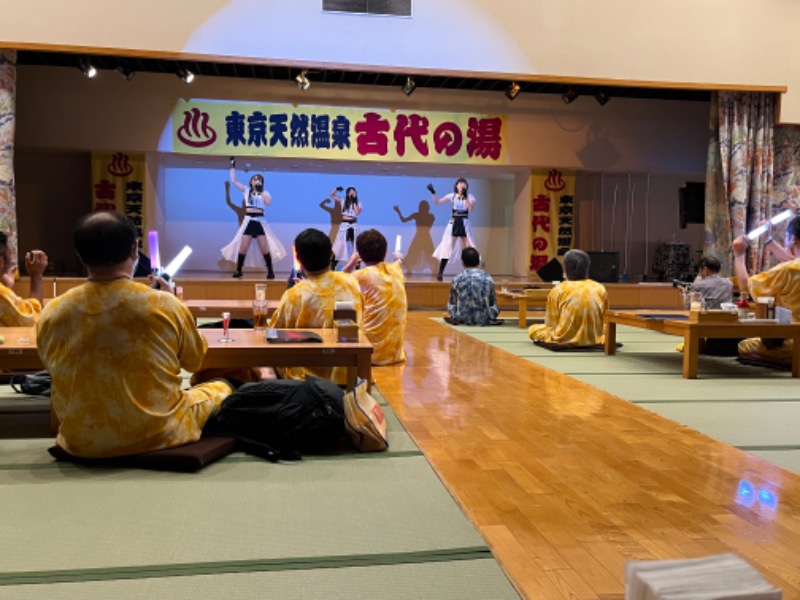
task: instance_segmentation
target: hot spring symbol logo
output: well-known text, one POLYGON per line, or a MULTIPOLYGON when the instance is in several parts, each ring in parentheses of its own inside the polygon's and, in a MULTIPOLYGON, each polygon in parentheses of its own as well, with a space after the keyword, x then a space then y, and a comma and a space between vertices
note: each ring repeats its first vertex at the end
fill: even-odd
POLYGON ((564 182, 561 172, 555 169, 550 170, 547 178, 543 186, 549 191, 559 191, 563 190, 566 186, 566 182, 564 182))
POLYGON ((199 148, 210 146, 216 141, 217 137, 216 131, 208 125, 209 119, 209 114, 197 108, 193 108, 184 112, 184 120, 183 124, 177 131, 176 135, 181 142, 190 147, 199 148))
POLYGON ((128 155, 123 153, 114 153, 110 162, 107 167, 107 171, 111 176, 126 177, 132 174, 134 169, 130 163, 128 155))

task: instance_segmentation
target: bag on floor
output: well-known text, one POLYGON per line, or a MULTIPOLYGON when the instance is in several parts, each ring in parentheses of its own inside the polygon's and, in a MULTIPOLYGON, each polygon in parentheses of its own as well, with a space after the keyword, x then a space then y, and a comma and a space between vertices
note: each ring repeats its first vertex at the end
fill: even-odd
POLYGON ((356 385, 354 389, 344 395, 345 426, 348 436, 358 450, 362 452, 368 452, 383 451, 388 449, 387 430, 385 415, 380 405, 368 392, 366 382, 362 380, 356 385))
POLYGON ((40 371, 35 373, 23 374, 13 376, 10 381, 10 385, 15 392, 28 395, 41 396, 50 396, 51 380, 51 374, 47 371, 40 371))
POLYGON ((205 426, 203 435, 229 435, 236 438, 238 447, 243 451, 275 462, 283 460, 300 460, 305 453, 325 453, 341 448, 344 440, 344 425, 343 390, 329 380, 311 376, 308 380, 268 380, 244 384, 224 400, 219 411, 205 426))

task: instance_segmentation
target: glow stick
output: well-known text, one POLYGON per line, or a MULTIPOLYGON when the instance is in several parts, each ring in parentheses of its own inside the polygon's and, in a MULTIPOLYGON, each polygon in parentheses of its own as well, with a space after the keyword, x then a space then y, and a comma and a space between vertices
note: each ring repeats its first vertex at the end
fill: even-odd
MULTIPOLYGON (((774 226, 794 216, 794 210, 788 209, 771 218, 768 222, 774 226)), ((765 223, 746 235, 748 240, 754 240, 768 230, 768 227, 765 223)))
POLYGON ((192 252, 192 249, 186 244, 178 254, 164 269, 164 273, 170 277, 174 277, 175 274, 180 268, 188 257, 192 252))
POLYGON ((151 268, 156 269, 160 269, 160 257, 158 241, 158 233, 155 229, 148 231, 148 241, 151 264, 151 268))
POLYGON ((397 235, 396 237, 395 250, 396 253, 400 253, 401 251, 402 244, 401 235, 397 235))
POLYGON ((297 256, 294 244, 291 251, 293 251, 294 269, 296 272, 300 272, 302 268, 297 256))

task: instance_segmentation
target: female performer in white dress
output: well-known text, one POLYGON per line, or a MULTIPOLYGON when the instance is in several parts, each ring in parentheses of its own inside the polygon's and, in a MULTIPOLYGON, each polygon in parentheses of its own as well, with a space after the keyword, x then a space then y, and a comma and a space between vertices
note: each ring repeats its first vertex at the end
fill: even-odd
POLYGON ((264 180, 262 175, 256 174, 251 177, 248 188, 236 180, 236 166, 235 157, 231 157, 230 177, 233 184, 244 194, 245 216, 233 240, 220 251, 225 259, 236 263, 236 269, 233 274, 233 278, 241 278, 243 266, 258 267, 261 263, 261 258, 258 251, 254 250, 251 242, 255 239, 257 243, 257 247, 267 268, 267 279, 274 279, 273 263, 282 259, 286 254, 285 249, 264 219, 264 207, 271 205, 271 195, 263 188, 264 180))
POLYGON ((444 271, 449 259, 455 254, 457 246, 460 252, 462 246, 475 247, 469 220, 469 214, 477 200, 468 191, 468 183, 466 179, 460 177, 455 183, 453 193, 448 194, 441 198, 437 199, 432 183, 428 185, 428 189, 431 193, 435 204, 442 204, 449 201, 451 205, 452 215, 446 227, 442 240, 432 255, 440 261, 437 280, 442 282, 444 271))
POLYGON ((342 221, 332 249, 334 257, 331 264, 331 269, 335 270, 339 261, 347 262, 354 251, 354 246, 358 231, 356 225, 359 216, 363 209, 359 201, 356 187, 347 187, 344 203, 337 193, 344 189, 338 186, 331 194, 331 198, 341 210, 342 221))

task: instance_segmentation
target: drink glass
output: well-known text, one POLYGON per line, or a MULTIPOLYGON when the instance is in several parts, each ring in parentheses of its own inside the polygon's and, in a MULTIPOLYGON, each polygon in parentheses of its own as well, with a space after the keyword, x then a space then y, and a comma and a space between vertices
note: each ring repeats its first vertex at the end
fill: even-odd
POLYGON ((266 329, 268 306, 267 301, 263 299, 257 299, 252 302, 254 331, 259 332, 264 332, 266 329))
POLYGON ((266 300, 266 284, 260 283, 255 285, 255 300, 259 301, 266 300))
POLYGON ((222 312, 223 332, 223 337, 217 341, 224 343, 229 343, 235 340, 229 336, 230 312, 222 312))

